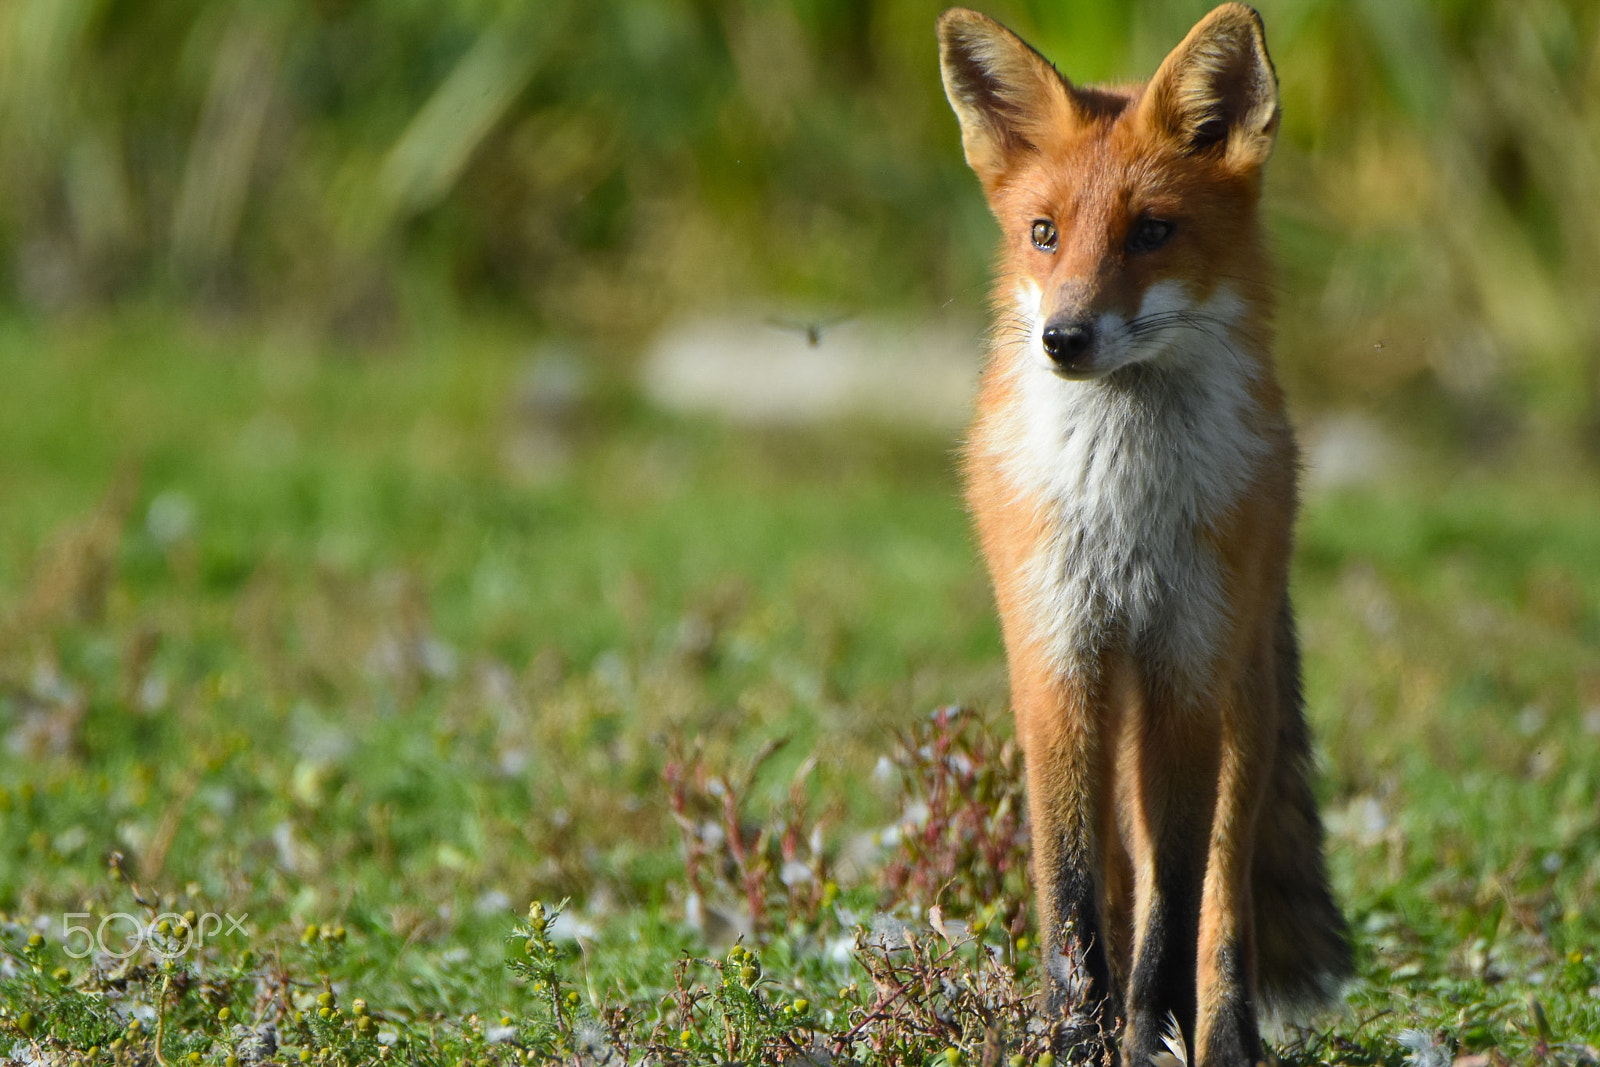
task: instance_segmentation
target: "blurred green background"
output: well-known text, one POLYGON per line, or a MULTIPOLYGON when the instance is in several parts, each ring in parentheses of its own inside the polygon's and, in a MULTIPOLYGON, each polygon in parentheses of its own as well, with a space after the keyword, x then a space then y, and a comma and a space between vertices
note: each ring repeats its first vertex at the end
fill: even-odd
MULTIPOLYGON (((975 373, 995 234, 939 84, 933 26, 940 4, 923 0, 535 0, 0 0, 0 950, 27 919, 133 908, 107 859, 195 911, 250 912, 252 952, 297 945, 307 922, 347 924, 356 953, 334 968, 395 1019, 520 1014, 528 995, 505 979, 502 937, 527 900, 568 898, 605 944, 594 965, 651 1011, 674 956, 705 949, 661 779, 670 759, 736 769, 774 737, 793 739, 764 769, 752 812, 759 819, 804 785, 819 802, 829 854, 843 857, 911 809, 872 771, 903 729, 942 704, 969 704, 1009 731, 1000 637, 960 501, 949 420, 744 425, 666 409, 646 373, 665 335, 734 355, 777 350, 832 370, 927 349, 975 373), (725 324, 723 333, 672 332, 696 320, 725 324), (828 324, 815 346, 791 325, 828 324)), ((1532 1063, 1552 1038, 1600 1042, 1600 105, 1600 3, 1589 0, 1260 0, 1285 108, 1265 205, 1282 268, 1279 356, 1309 459, 1295 579, 1335 884, 1356 928, 1362 976, 1337 1036, 1358 1063, 1400 1063, 1391 1031, 1411 1025, 1532 1063)), ((1080 81, 1145 77, 1209 5, 1207 0, 998 0, 984 5, 1080 81)), ((66 984, 39 985, 0 977, 0 1033, 25 1009, 59 1024, 81 1008, 66 984)), ((192 1050, 224 1049, 213 1002, 184 1004, 192 1050)), ((106 1042, 113 1029, 94 1021, 74 1030, 75 1049, 106 1042)), ((870 386, 915 401, 917 371, 870 386)), ((314 946, 286 959, 300 977, 325 967, 314 946)), ((844 886, 875 907, 869 861, 844 886)))
MULTIPOLYGON (((569 338, 609 365, 625 366, 670 318, 743 300, 836 312, 947 307, 980 316, 992 233, 939 86, 929 0, 632 0, 625 2, 450 0, 8 0, 0 12, 0 298, 38 316, 87 316, 136 300, 232 324, 271 324, 363 346, 395 343, 444 313, 493 314, 537 335, 569 338)), ((1592 436, 1600 407, 1600 5, 1584 0, 1262 0, 1286 118, 1271 181, 1271 214, 1285 268, 1283 362, 1302 406, 1424 399, 1470 445, 1533 426, 1592 436)), ((1144 77, 1208 5, 1207 0, 999 0, 986 6, 1080 81, 1144 77)))

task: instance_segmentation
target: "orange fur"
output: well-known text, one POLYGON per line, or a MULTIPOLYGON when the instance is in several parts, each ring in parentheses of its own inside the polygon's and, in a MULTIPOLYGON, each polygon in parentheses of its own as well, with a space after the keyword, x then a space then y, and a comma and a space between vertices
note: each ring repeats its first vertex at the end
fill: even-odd
POLYGON ((1156 1052, 1167 1012, 1177 1017, 1196 1064, 1251 1064, 1261 1054, 1255 1013, 1262 994, 1287 1002, 1314 999, 1349 971, 1348 944, 1323 871, 1320 825, 1307 783, 1309 759, 1287 589, 1298 457, 1270 359, 1271 271, 1257 215, 1262 173, 1278 124, 1276 82, 1255 12, 1227 3, 1199 23, 1144 87, 1076 88, 1027 45, 985 16, 955 8, 939 19, 942 69, 965 149, 1004 234, 994 300, 998 323, 965 456, 967 496, 1000 611, 1018 730, 1026 754, 1038 919, 1046 952, 1070 955, 1092 976, 1103 1022, 1119 1022, 1126 1062, 1156 1052))

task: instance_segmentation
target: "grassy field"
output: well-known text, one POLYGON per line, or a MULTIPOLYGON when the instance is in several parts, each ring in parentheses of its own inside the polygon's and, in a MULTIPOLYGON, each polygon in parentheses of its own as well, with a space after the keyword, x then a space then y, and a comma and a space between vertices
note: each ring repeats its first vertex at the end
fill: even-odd
MULTIPOLYGON (((1019 1023, 1033 989, 999 639, 960 507, 948 440, 860 425, 770 432, 672 419, 651 410, 624 384, 506 327, 443 325, 380 354, 336 351, 290 334, 234 335, 133 312, 67 327, 0 321, 0 730, 0 1059, 51 1063, 661 1062, 997 1062, 1039 1046, 1019 1023)), ((1464 461, 1412 418, 1370 480, 1308 495, 1296 579, 1336 885, 1354 923, 1361 974, 1341 1011, 1279 1035, 1283 1063, 1576 1063, 1600 1060, 1600 486, 1593 462, 1530 434, 1489 457, 1464 461)))

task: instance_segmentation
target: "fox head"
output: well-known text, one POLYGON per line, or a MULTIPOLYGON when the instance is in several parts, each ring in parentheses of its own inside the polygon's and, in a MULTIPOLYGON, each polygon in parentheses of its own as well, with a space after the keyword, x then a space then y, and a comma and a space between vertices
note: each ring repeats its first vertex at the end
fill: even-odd
POLYGON ((964 152, 1004 233, 999 300, 1015 301, 1031 357, 1063 379, 1097 378, 1179 349, 1182 334, 1229 332, 1248 314, 1263 320, 1269 297, 1257 212, 1263 166, 1272 151, 1279 121, 1276 79, 1258 14, 1240 3, 1217 7, 1170 53, 1147 85, 1128 88, 1075 86, 1020 38, 984 15, 960 8, 946 11, 937 24, 944 89, 960 123, 964 152))

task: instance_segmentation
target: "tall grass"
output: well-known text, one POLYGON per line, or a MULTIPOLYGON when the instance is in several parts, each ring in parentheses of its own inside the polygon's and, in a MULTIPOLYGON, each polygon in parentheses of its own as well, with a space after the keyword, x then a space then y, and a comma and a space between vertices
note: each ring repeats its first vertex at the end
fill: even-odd
MULTIPOLYGON (((359 340, 387 339, 445 305, 512 307, 530 323, 626 356, 665 318, 686 307, 755 299, 854 310, 878 304, 980 308, 991 233, 939 88, 930 26, 942 0, 738 2, 677 0, 391 3, 363 0, 212 3, 192 0, 15 0, 0 7, 0 293, 31 308, 73 313, 129 298, 173 300, 213 313, 283 318, 359 340)), ((1292 296, 1284 318, 1288 361, 1303 398, 1338 401, 1442 392, 1466 425, 1594 427, 1600 407, 1600 204, 1592 190, 1600 154, 1600 10, 1586 0, 1261 0, 1283 86, 1286 120, 1271 194, 1292 296)), ((1117 6, 1083 0, 998 0, 989 7, 1082 81, 1144 76, 1206 5, 1200 0, 1149 0, 1117 6)))

